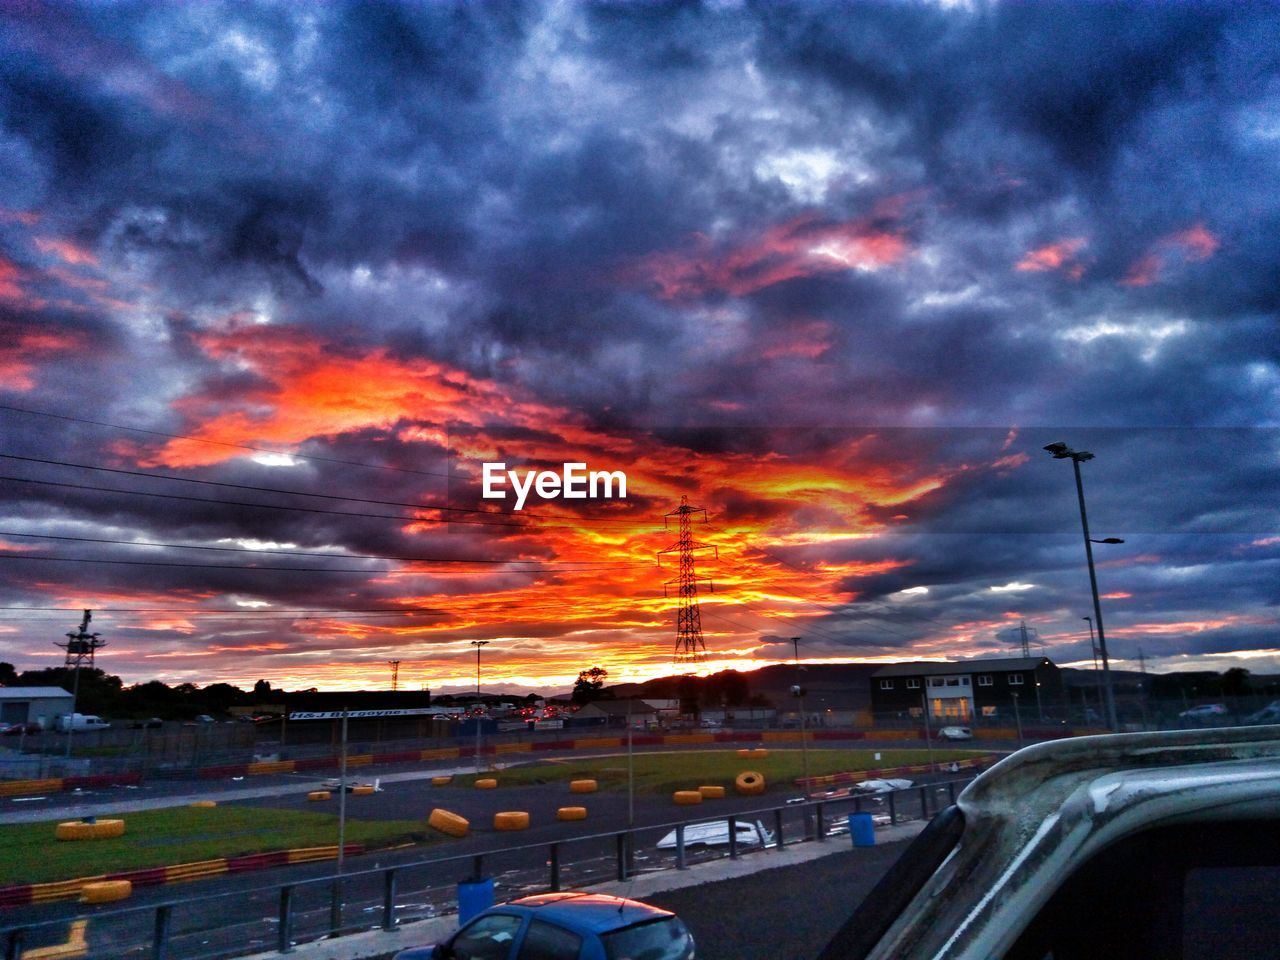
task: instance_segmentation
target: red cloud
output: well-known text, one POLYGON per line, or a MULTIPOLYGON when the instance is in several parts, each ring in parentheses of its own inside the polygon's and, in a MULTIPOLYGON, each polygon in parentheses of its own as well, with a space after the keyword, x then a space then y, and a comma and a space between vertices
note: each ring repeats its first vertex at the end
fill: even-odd
POLYGON ((823 221, 815 215, 805 215, 768 229, 756 240, 725 251, 711 250, 705 238, 699 237, 699 250, 655 253, 643 259, 632 273, 634 278, 653 285, 662 299, 688 299, 717 291, 742 296, 781 282, 822 273, 852 270, 873 271, 899 262, 908 254, 908 245, 901 233, 881 227, 878 220, 868 219, 840 222, 823 221))
POLYGON ((1147 286, 1157 281, 1166 268, 1179 262, 1201 262, 1214 255, 1220 246, 1220 240, 1202 224, 1195 224, 1189 228, 1169 234, 1157 240, 1150 250, 1132 264, 1120 284, 1126 286, 1147 286))
POLYGON ((92 252, 69 241, 58 238, 44 236, 35 238, 35 245, 42 253, 51 254, 56 256, 68 264, 98 266, 98 259, 92 252))

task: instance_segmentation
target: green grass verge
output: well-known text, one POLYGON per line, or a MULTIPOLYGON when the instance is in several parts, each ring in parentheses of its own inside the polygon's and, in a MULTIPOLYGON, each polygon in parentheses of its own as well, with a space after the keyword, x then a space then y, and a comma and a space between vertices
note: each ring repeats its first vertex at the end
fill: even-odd
MULTIPOLYGON (((740 758, 735 749, 635 753, 634 758, 635 785, 638 792, 657 793, 721 784, 731 789, 736 775, 745 770, 754 770, 764 774, 767 792, 795 791, 793 781, 805 774, 805 759, 800 749, 766 747, 770 754, 762 759, 740 758)), ((615 755, 544 761, 517 765, 495 773, 484 773, 479 776, 496 777, 502 786, 556 782, 579 778, 597 778, 602 789, 625 788, 627 781, 627 757, 615 755)), ((808 772, 813 776, 928 763, 929 755, 925 749, 808 749, 808 772)), ((935 749, 932 757, 940 763, 986 755, 986 751, 935 749)), ((472 787, 476 775, 457 775, 450 786, 472 787)))
MULTIPOLYGON (((126 834, 119 838, 78 841, 55 841, 54 834, 57 821, 0 826, 0 885, 57 881, 133 869, 162 866, 258 852, 337 844, 338 818, 333 814, 230 806, 203 809, 179 807, 119 814, 126 822, 126 834)), ((346 842, 381 846, 426 830, 422 821, 365 821, 348 818, 346 822, 346 842)))

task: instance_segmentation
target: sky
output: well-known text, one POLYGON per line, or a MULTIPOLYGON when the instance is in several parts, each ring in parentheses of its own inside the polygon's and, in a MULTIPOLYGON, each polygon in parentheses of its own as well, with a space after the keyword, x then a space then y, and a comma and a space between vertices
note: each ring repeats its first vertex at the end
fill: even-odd
POLYGON ((59 3, 21 0, 0 9, 0 657, 25 670, 61 664, 59 643, 92 608, 101 667, 128 680, 388 689, 395 659, 401 688, 452 692, 474 687, 478 649, 484 689, 565 690, 580 670, 602 665, 613 682, 671 674, 677 642, 679 504, 688 498, 706 660, 697 669, 750 668, 800 655, 815 661, 959 658, 1016 654, 1025 622, 1033 652, 1091 667, 1089 580, 1072 466, 1041 449, 1055 441, 1095 455, 1081 466, 1092 538, 1125 540, 1095 547, 1105 634, 1114 667, 1280 672, 1280 7, 1210 3, 59 3), (577 463, 627 475, 627 497, 484 499, 483 463, 526 472, 577 463))

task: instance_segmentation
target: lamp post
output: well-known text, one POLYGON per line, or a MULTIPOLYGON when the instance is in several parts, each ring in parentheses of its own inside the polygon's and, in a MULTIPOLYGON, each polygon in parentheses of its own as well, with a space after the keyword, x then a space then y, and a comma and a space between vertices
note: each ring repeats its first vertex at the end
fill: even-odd
MULTIPOLYGON (((802 763, 805 782, 805 796, 808 797, 811 791, 810 773, 807 752, 807 740, 804 697, 805 692, 802 684, 797 684, 792 687, 793 695, 797 698, 799 710, 802 751, 802 763)), ((792 637, 793 647, 797 669, 799 670, 798 645, 800 637, 792 637)))
MULTIPOLYGON (((473 718, 476 726, 475 749, 475 768, 477 775, 481 772, 481 716, 477 715, 473 718)), ((469 643, 476 648, 476 693, 478 701, 480 693, 480 664, 482 647, 491 641, 474 640, 469 643)))
POLYGON ((1105 712, 1108 728, 1114 732, 1118 727, 1103 621, 1100 605, 1092 548, 1093 543, 1123 543, 1119 538, 1108 538, 1101 540, 1090 539, 1080 466, 1082 462, 1093 459, 1094 454, 1084 451, 1074 451, 1063 442, 1055 442, 1043 447, 1056 459, 1068 459, 1072 461, 1079 503, 1097 632, 1098 648, 1102 663, 1105 712))

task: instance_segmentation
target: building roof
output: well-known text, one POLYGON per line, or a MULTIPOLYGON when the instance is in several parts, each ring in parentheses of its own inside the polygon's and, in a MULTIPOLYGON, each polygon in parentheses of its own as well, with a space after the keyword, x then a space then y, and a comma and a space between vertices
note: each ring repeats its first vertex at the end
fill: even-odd
POLYGON ((1040 665, 1053 663, 1044 657, 1034 657, 1026 658, 995 658, 948 662, 914 662, 891 664, 884 667, 872 674, 872 678, 886 678, 1016 671, 1033 671, 1040 665))
POLYGON ((0 687, 0 699, 25 699, 73 698, 71 693, 59 687, 0 687))

